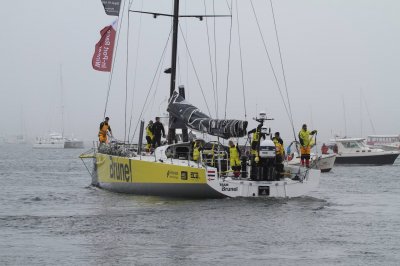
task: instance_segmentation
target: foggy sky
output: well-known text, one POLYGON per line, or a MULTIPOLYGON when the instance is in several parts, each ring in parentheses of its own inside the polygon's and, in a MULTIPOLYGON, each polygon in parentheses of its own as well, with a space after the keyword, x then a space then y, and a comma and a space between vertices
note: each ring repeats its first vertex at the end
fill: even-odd
MULTIPOLYGON (((318 130, 320 140, 328 140, 334 134, 345 134, 345 116, 348 137, 372 134, 371 119, 377 134, 399 134, 400 94, 400 37, 399 0, 368 1, 274 0, 274 7, 296 133, 304 122, 318 130)), ((25 133, 31 139, 54 130, 61 131, 61 105, 64 105, 64 132, 86 140, 97 140, 98 124, 102 121, 110 74, 92 70, 91 60, 100 30, 116 19, 105 14, 100 0, 82 1, 74 0, 4 1, 0 10, 0 19, 2 27, 0 73, 0 111, 1 135, 25 133), (62 98, 60 83, 60 65, 62 65, 64 86, 62 98)), ((270 125, 273 131, 280 131, 284 139, 290 139, 292 132, 261 41, 249 1, 239 0, 240 34, 242 44, 247 116, 248 121, 255 116, 257 111, 264 110, 275 119, 270 125)), ((129 106, 133 97, 135 126, 171 27, 170 19, 161 17, 154 19, 150 16, 130 14, 128 98, 129 106)), ((212 115, 216 116, 211 77, 205 20, 185 19, 180 22, 212 115)), ((126 67, 127 17, 126 12, 122 26, 107 114, 116 137, 124 139, 125 71, 126 67)), ((235 17, 233 22, 227 118, 244 118, 237 26, 235 17)), ((216 23, 219 118, 224 116, 230 22, 229 18, 218 18, 216 23)), ((179 41, 179 65, 177 83, 185 85, 188 99, 207 113, 206 105, 181 37, 179 41)), ((269 1, 253 0, 273 64, 283 91, 284 86, 269 1)), ((169 76, 161 73, 157 88, 153 86, 143 117, 147 121, 164 112, 169 91, 169 76)), ((172 1, 155 0, 148 1, 135 1, 131 9, 171 13, 172 1)), ((181 1, 181 14, 204 14, 203 1, 181 1)), ((216 14, 229 14, 225 0, 216 1, 216 14)), ((214 61, 213 20, 208 18, 212 55, 214 61)), ((170 66, 170 45, 168 47, 162 70, 170 66)), ((212 12, 212 1, 207 0, 208 13, 212 12)), ((250 129, 256 124, 251 122, 250 129)))

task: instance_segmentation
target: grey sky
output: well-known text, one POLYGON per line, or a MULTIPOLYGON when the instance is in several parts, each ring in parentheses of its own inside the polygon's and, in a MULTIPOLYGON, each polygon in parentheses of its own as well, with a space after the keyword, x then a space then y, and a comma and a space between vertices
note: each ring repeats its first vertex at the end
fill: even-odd
MULTIPOLYGON (((360 88, 366 100, 377 134, 400 134, 399 111, 400 36, 399 1, 322 1, 274 0, 274 5, 286 74, 297 133, 302 123, 307 123, 319 130, 319 138, 325 140, 331 137, 331 133, 344 134, 343 97, 346 106, 347 132, 349 136, 360 136, 362 120, 363 136, 372 133, 365 105, 360 109, 360 88)), ((2 134, 20 133, 22 122, 30 138, 47 133, 50 129, 59 130, 61 126, 60 63, 63 67, 65 118, 65 132, 87 140, 96 139, 98 123, 102 119, 109 75, 105 73, 94 71, 91 67, 91 58, 101 29, 115 19, 105 14, 100 0, 83 1, 47 0, 36 1, 21 0, 3 2, 0 17, 3 27, 3 36, 0 43, 3 58, 0 62, 0 103, 2 134)), ((271 125, 274 131, 279 130, 286 140, 292 135, 287 117, 263 49, 249 1, 239 0, 240 19, 248 119, 254 116, 256 111, 265 110, 276 119, 271 125)), ((140 16, 130 15, 130 75, 128 80, 130 92, 135 82, 134 107, 136 119, 142 107, 170 28, 170 19, 143 16, 139 52, 141 56, 136 57, 140 16), (136 81, 133 76, 136 59, 138 63, 136 81)), ((187 19, 182 25, 211 113, 215 115, 205 23, 194 19, 187 19)), ((126 50, 126 19, 122 28, 108 111, 114 133, 119 139, 124 137, 125 66, 126 50)), ((243 118, 244 114, 239 64, 236 20, 234 20, 232 39, 232 51, 230 83, 227 114, 227 118, 243 118)), ((217 49, 219 108, 219 116, 224 117, 227 57, 230 20, 225 18, 217 20, 217 49)), ((179 73, 178 82, 186 86, 189 100, 206 112, 206 106, 187 56, 182 38, 179 44, 179 73)), ((279 60, 269 2, 264 0, 253 0, 260 20, 271 57, 283 88, 279 60)), ((156 94, 152 90, 144 117, 147 121, 163 111, 168 93, 168 76, 162 73, 156 94)), ((166 13, 171 11, 172 1, 153 0, 143 2, 143 10, 155 10, 166 13)), ((203 1, 181 1, 181 13, 204 14, 203 1)), ((227 14, 226 1, 216 1, 217 14, 227 14)), ((169 66, 170 52, 168 48, 163 69, 169 66)), ((140 9, 143 1, 136 1, 132 9, 140 9)), ((209 30, 212 35, 213 20, 209 20, 209 30)), ((208 10, 211 13, 212 1, 207 0, 208 10)))

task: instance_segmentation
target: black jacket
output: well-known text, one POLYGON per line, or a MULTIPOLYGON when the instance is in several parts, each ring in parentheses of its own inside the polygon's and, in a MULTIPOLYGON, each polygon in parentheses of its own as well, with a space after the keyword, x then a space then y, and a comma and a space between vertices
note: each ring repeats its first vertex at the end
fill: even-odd
POLYGON ((165 136, 165 132, 163 124, 161 122, 157 122, 157 121, 153 124, 152 129, 152 131, 155 136, 165 136))

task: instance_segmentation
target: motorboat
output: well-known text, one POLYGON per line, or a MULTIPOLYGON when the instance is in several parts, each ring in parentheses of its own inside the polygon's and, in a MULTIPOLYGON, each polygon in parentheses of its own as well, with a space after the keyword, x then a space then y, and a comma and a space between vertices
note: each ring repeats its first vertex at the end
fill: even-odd
POLYGON ((33 148, 40 149, 64 149, 65 139, 62 135, 62 134, 55 132, 51 132, 48 136, 44 137, 37 137, 35 143, 33 144, 33 148))
POLYGON ((393 164, 395 160, 396 160, 400 153, 399 151, 385 151, 381 149, 374 148, 370 148, 365 142, 365 138, 337 138, 331 140, 330 146, 332 150, 336 151, 337 153, 335 164, 357 164, 378 165, 393 164))
MULTIPOLYGON (((322 172, 330 172, 334 165, 336 158, 336 154, 333 153, 329 154, 318 154, 312 153, 310 156, 310 167, 314 169, 318 169, 322 172)), ((289 156, 288 159, 287 164, 290 165, 301 165, 301 160, 299 155, 297 154, 293 154, 294 157, 289 156)))

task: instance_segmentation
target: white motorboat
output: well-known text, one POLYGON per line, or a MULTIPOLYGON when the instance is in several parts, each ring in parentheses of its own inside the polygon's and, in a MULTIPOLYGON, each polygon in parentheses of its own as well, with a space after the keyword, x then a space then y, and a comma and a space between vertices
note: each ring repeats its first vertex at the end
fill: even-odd
MULTIPOLYGON (((319 155, 315 154, 311 154, 310 167, 312 168, 321 170, 321 172, 329 172, 333 168, 336 158, 336 154, 323 154, 319 155)), ((291 160, 287 161, 287 164, 292 165, 301 165, 300 155, 295 155, 291 160)))
POLYGON ((56 132, 52 132, 46 137, 37 137, 35 143, 33 144, 33 148, 42 149, 64 149, 65 139, 62 135, 62 134, 56 132))
POLYGON ((332 144, 330 145, 333 150, 337 150, 336 164, 359 164, 378 165, 393 164, 395 160, 396 160, 400 153, 399 151, 385 151, 381 149, 371 148, 365 144, 365 138, 346 138, 340 139, 339 138, 331 140, 332 144), (332 147, 336 144, 337 148, 332 147))

